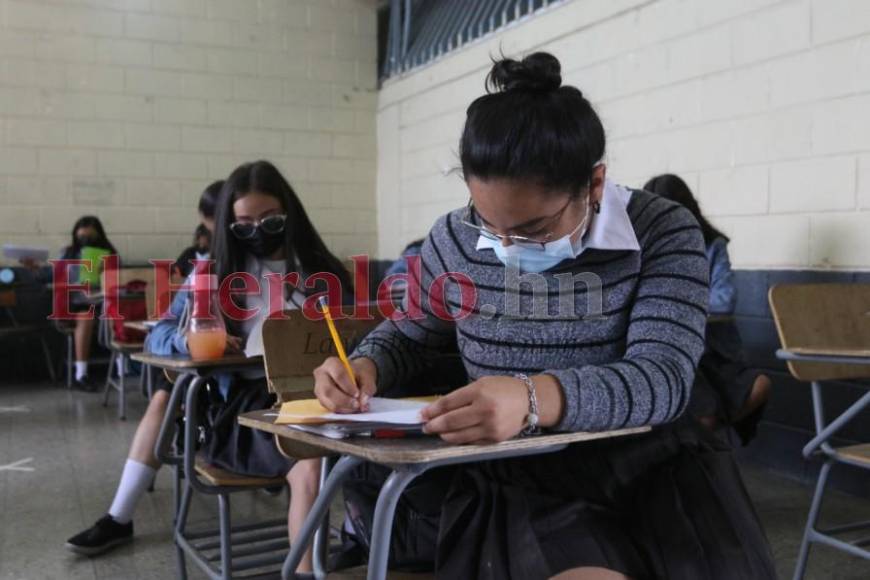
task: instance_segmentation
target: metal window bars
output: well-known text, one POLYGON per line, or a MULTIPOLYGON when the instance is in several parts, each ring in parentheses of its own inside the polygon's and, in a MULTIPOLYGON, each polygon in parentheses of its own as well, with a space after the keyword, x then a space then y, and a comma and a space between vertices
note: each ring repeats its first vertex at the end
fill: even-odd
POLYGON ((385 59, 381 76, 385 79, 421 66, 473 41, 503 28, 509 24, 531 16, 540 10, 566 0, 389 0, 389 26, 385 59))

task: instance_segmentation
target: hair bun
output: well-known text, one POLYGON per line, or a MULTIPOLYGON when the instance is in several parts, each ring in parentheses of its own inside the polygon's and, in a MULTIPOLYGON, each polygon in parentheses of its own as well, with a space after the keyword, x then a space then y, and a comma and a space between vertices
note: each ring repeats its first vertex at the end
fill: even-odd
POLYGON ((561 85, 561 66, 557 58, 547 52, 537 52, 527 56, 520 61, 507 58, 495 61, 491 70, 487 81, 489 86, 496 92, 503 92, 519 90, 547 92, 557 90, 561 85))

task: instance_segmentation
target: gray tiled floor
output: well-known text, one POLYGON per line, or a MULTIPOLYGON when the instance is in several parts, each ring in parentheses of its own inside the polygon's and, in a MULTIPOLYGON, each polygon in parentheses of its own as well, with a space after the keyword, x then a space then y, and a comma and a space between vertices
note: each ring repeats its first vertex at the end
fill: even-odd
MULTIPOLYGON (((100 517, 111 500, 128 444, 145 404, 137 393, 129 397, 128 422, 117 421, 114 408, 103 409, 98 395, 74 393, 44 385, 0 385, 0 466, 31 457, 34 471, 0 471, 0 580, 83 579, 169 579, 175 577, 174 552, 169 532, 170 521, 171 481, 166 469, 159 474, 156 491, 146 496, 136 516, 136 542, 98 559, 77 558, 62 549, 65 539, 100 517), (31 412, 6 411, 2 408, 26 406, 31 412)), ((811 492, 808 488, 756 467, 746 466, 743 472, 771 540, 781 578, 790 577, 811 492)), ((870 579, 870 564, 820 546, 812 552, 809 579, 870 579)), ((236 495, 233 505, 236 520, 278 517, 285 511, 285 497, 271 498, 261 493, 236 495)), ((860 518, 870 519, 870 503, 833 492, 825 507, 831 521, 860 518)), ((214 516, 211 500, 200 499, 194 505, 192 521, 201 522, 214 516)), ((203 576, 191 567, 189 577, 195 579, 203 576)))

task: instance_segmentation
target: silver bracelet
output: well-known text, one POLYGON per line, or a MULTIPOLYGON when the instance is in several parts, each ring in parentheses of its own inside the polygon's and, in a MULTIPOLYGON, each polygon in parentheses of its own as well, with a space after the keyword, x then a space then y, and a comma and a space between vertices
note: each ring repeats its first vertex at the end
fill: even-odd
POLYGON ((538 404, 535 385, 529 376, 523 373, 519 373, 514 376, 523 382, 527 388, 529 399, 529 412, 526 418, 526 425, 520 433, 521 436, 527 436, 540 433, 538 404))

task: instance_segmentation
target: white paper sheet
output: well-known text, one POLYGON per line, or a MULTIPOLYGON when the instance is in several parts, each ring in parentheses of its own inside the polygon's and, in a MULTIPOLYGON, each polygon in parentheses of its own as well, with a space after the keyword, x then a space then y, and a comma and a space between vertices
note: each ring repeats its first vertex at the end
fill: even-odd
MULTIPOLYGON (((364 413, 343 414, 337 413, 330 413, 317 417, 325 420, 332 421, 372 422, 402 425, 413 425, 422 423, 420 411, 430 403, 425 402, 374 397, 369 402, 369 411, 364 413)), ((292 417, 292 415, 280 414, 281 418, 292 417)))

